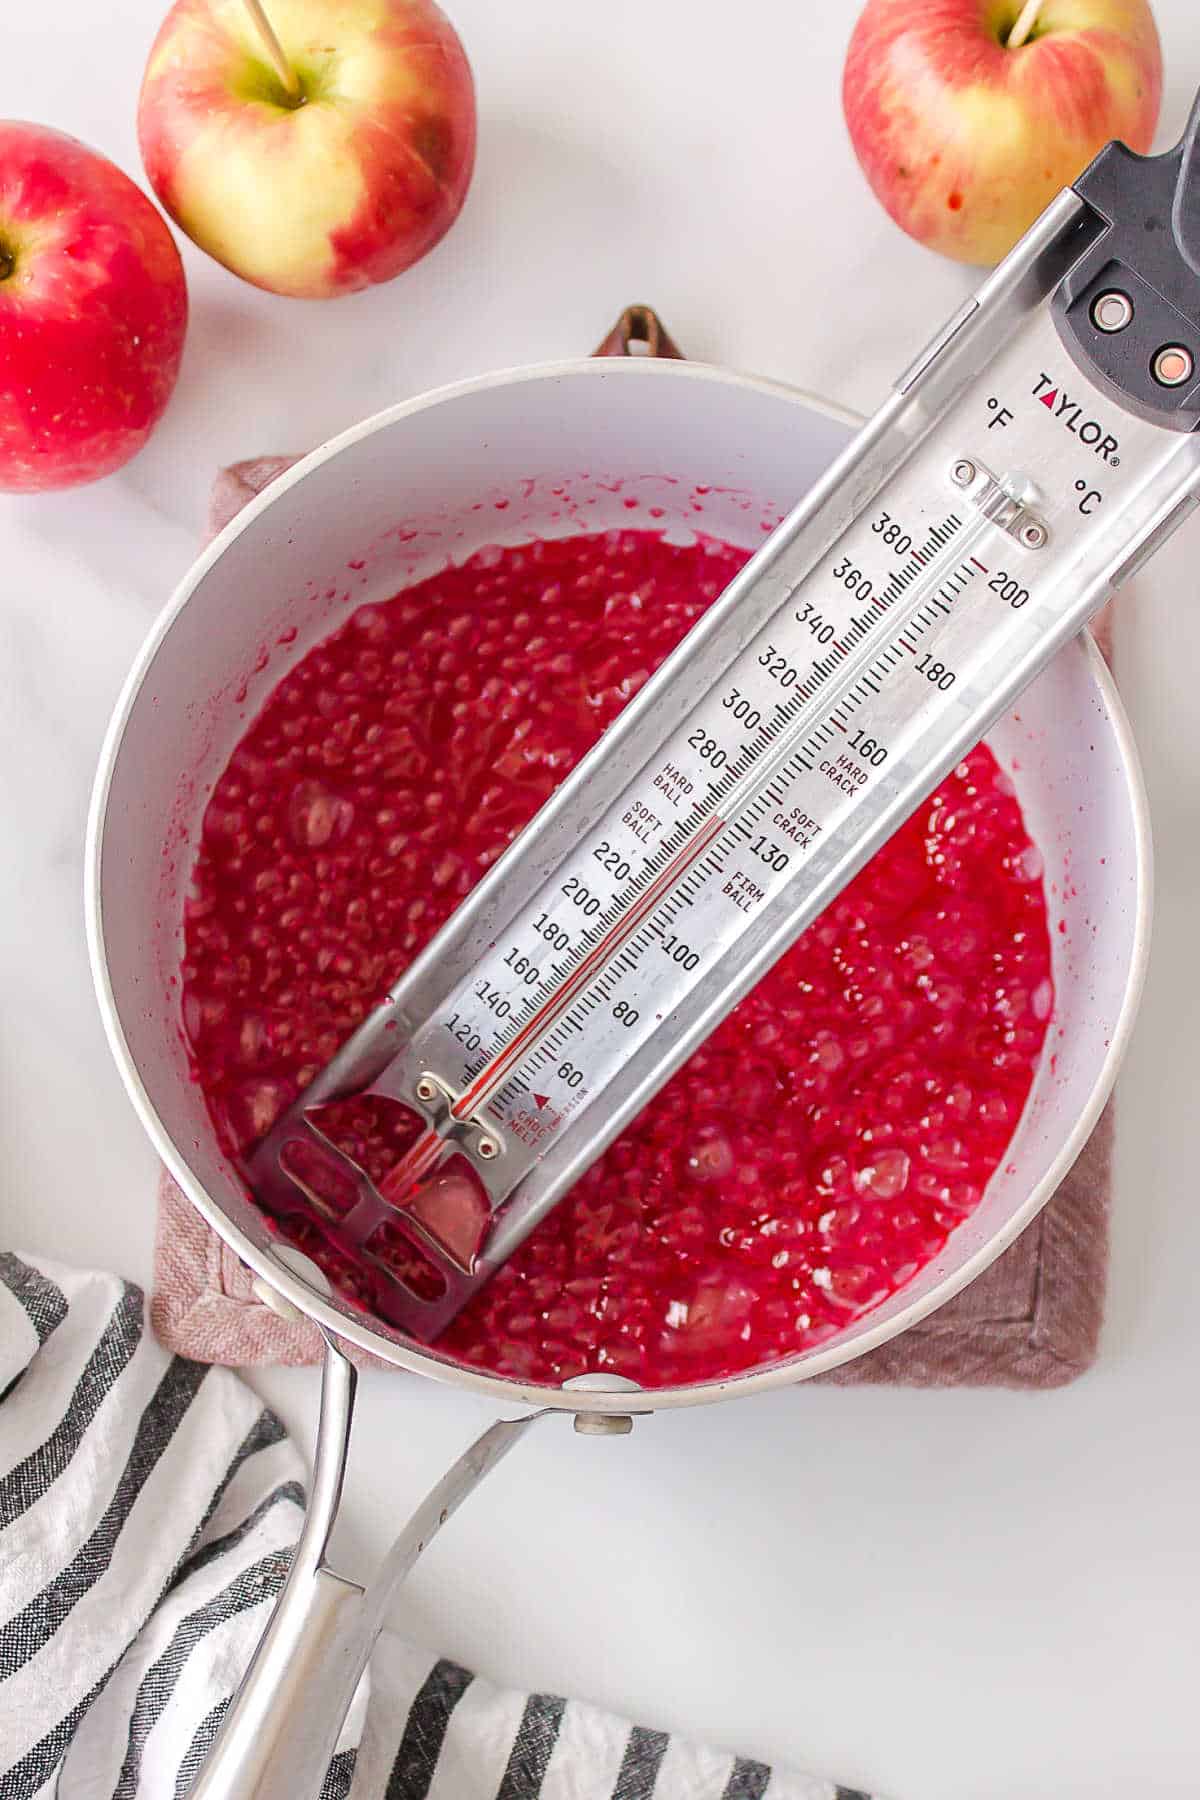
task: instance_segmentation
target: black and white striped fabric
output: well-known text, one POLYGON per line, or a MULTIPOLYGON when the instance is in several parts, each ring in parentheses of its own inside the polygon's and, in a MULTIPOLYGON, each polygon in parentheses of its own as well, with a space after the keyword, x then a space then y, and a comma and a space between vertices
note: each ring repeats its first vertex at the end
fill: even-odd
MULTIPOLYGON (((148 1333, 142 1291, 118 1278, 0 1253, 0 1800, 184 1800, 284 1579, 305 1506, 302 1464, 279 1422, 232 1372, 168 1355, 148 1333)), ((869 1800, 858 1791, 705 1748, 553 1695, 510 1693, 385 1633, 328 1771, 321 1800, 869 1800)))

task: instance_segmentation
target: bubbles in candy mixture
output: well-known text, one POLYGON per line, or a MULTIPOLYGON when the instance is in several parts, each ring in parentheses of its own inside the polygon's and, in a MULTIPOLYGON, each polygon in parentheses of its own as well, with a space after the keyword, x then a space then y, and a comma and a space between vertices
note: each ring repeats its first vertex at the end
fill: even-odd
MULTIPOLYGON (((912 1278, 977 1204, 1018 1123, 1054 1005, 1041 857, 1026 833, 1011 783, 984 747, 965 761, 651 1103, 454 1323, 441 1346, 486 1369, 556 1382, 590 1369, 612 1369, 649 1385, 716 1377, 823 1342, 912 1278)), ((632 530, 483 552, 380 605, 364 606, 280 681, 219 779, 206 814, 186 917, 183 1016, 197 1077, 223 1142, 234 1153, 254 1143, 327 1060, 746 559, 745 552, 705 539, 684 547, 632 530)), ((409 1118, 369 1100, 340 1105, 328 1126, 377 1180, 412 1139, 409 1118)), ((372 1272, 332 1250, 315 1224, 289 1229, 352 1297, 375 1306, 372 1272)), ((385 1232, 373 1249, 407 1267, 402 1235, 385 1232)))

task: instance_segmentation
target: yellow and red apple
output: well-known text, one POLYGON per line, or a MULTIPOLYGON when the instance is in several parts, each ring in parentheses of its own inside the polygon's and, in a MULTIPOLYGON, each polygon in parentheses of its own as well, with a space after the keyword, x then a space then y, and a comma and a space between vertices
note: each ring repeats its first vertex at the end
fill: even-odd
POLYGON ((1073 181, 1104 144, 1117 137, 1143 154, 1150 149, 1161 101, 1162 69, 1158 35, 1147 0, 949 0, 868 0, 853 33, 844 74, 844 108, 853 146, 873 190, 893 219, 918 241, 964 262, 988 265, 1002 258, 1060 189, 1073 181))
POLYGON ((62 133, 34 124, 0 120, 0 491, 23 493, 68 487, 97 479, 119 468, 142 447, 165 407, 176 381, 187 324, 187 294, 181 261, 169 229, 147 197, 109 160, 62 133))
POLYGON ((455 31, 432 0, 267 0, 271 25, 296 84, 289 93, 243 0, 175 0, 150 53, 139 105, 139 136, 146 172, 163 206, 197 244, 244 279, 279 294, 317 299, 340 295, 399 275, 438 243, 460 212, 471 177, 475 147, 475 105, 470 67, 455 31))

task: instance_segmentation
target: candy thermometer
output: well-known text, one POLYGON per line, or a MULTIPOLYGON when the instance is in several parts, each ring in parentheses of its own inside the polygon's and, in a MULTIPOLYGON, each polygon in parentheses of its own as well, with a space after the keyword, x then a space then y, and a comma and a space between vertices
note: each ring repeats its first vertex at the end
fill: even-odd
POLYGON ((383 1316, 418 1339, 432 1341, 597 1156, 1081 626, 1173 532, 1200 499, 1200 102, 1179 147, 1151 160, 1110 144, 905 371, 884 405, 602 737, 378 1007, 256 1149, 248 1163, 255 1194, 275 1214, 305 1213, 344 1254, 373 1266, 383 1316), (312 1114, 331 1100, 366 1091, 401 1102, 421 1119, 421 1136, 380 1189, 324 1135, 312 1114), (412 1242, 416 1275, 404 1280, 374 1255, 372 1237, 387 1220, 412 1242))

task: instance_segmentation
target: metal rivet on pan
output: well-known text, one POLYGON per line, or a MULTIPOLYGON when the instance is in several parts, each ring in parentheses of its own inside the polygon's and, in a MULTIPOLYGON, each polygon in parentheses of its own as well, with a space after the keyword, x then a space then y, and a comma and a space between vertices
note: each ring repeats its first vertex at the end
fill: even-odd
POLYGON ((251 1284, 251 1290, 255 1298, 282 1319, 290 1323, 304 1322, 304 1314, 291 1302, 260 1277, 255 1276, 251 1284))
POLYGON ((478 1141, 477 1150, 480 1157, 489 1160, 495 1158, 499 1153, 500 1147, 498 1141, 486 1136, 481 1136, 478 1141))
POLYGON ((976 477, 977 473, 976 467, 969 459, 962 459, 955 464, 952 470, 952 478, 956 485, 963 487, 969 487, 976 477))
MULTIPOLYGON (((633 1429, 633 1418, 628 1413, 577 1413, 574 1422, 574 1430, 581 1435, 606 1436, 628 1435, 633 1429)), ((562 1383, 563 1390, 612 1393, 615 1399, 622 1392, 638 1391, 640 1384, 626 1377, 594 1371, 583 1375, 569 1378, 562 1383)))
POLYGON ((1152 372, 1156 381, 1166 387, 1177 387, 1188 381, 1193 375, 1195 364, 1191 352, 1181 345, 1164 346, 1158 351, 1152 362, 1152 372))
POLYGON ((1026 548, 1039 549, 1046 544, 1048 537, 1048 531, 1045 525, 1038 521, 1031 520, 1022 526, 1020 532, 1020 541, 1026 548))
POLYGON ((432 1102, 437 1096, 437 1090, 433 1081, 427 1077, 420 1077, 417 1082, 415 1088, 416 1097, 423 1102, 432 1102))
POLYGON ((1118 290, 1110 290, 1098 296, 1092 305, 1091 316, 1094 324, 1100 331, 1111 334, 1123 331, 1133 320, 1134 308, 1129 296, 1118 290))

